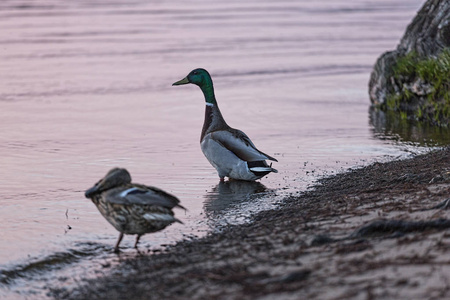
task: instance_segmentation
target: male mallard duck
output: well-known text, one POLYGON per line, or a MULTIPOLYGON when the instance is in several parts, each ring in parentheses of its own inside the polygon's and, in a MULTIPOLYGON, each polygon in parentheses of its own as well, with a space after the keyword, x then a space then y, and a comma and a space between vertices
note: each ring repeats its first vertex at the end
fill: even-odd
POLYGON ((265 160, 277 161, 276 159, 258 150, 248 136, 243 132, 237 129, 231 128, 225 121, 219 109, 214 93, 213 83, 210 75, 205 69, 195 69, 189 73, 187 77, 172 84, 175 85, 182 85, 190 83, 194 84, 200 87, 204 95, 206 103, 205 116, 200 142, 202 151, 208 160, 216 169, 220 178, 220 181, 224 181, 224 176, 234 179, 251 181, 259 179, 271 172, 277 173, 277 170, 268 165, 265 160))
POLYGON ((137 234, 136 242, 134 246, 137 250, 137 245, 141 236, 147 233, 160 231, 169 225, 175 222, 183 223, 175 217, 172 211, 174 207, 184 208, 179 203, 179 199, 155 187, 131 183, 131 177, 127 169, 115 168, 107 172, 106 176, 85 192, 85 197, 91 199, 105 219, 117 229, 121 233, 115 247, 115 252, 119 252, 119 246, 124 234, 137 234))

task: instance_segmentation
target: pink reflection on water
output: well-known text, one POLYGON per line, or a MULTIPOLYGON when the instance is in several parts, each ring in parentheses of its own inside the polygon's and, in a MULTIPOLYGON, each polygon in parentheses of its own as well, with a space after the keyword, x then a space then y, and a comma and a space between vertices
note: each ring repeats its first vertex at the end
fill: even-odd
MULTIPOLYGON (((422 1, 346 1, 208 2, 207 8, 202 2, 188 3, 177 1, 168 3, 124 2, 76 2, 49 0, 42 8, 30 1, 27 10, 0 3, 0 60, 0 118, 3 128, 0 138, 0 227, 0 269, 12 268, 30 257, 39 259, 56 252, 87 247, 113 247, 118 234, 103 218, 83 193, 112 167, 120 166, 128 169, 136 182, 157 186, 178 196, 188 212, 176 212, 185 225, 176 224, 161 232, 143 236, 141 248, 152 248, 181 239, 187 235, 204 235, 215 224, 239 222, 251 213, 269 207, 288 193, 302 190, 320 175, 331 174, 384 157, 404 155, 404 147, 375 139, 368 123, 367 81, 372 66, 378 54, 395 47, 405 28, 422 1), (231 126, 244 130, 261 150, 277 158, 279 172, 260 181, 270 192, 267 197, 241 201, 240 206, 209 209, 211 205, 226 198, 215 171, 200 152, 199 139, 204 113, 204 102, 200 90, 193 86, 177 89, 170 85, 196 67, 203 67, 211 71, 216 89, 216 95, 224 117, 231 126)), ((132 252, 133 238, 127 237, 122 244, 132 252)), ((115 259, 107 254, 105 259, 115 259)))

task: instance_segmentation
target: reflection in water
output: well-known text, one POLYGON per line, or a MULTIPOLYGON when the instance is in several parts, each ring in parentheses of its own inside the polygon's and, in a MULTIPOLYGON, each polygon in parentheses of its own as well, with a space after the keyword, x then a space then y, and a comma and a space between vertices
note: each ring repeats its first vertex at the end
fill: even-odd
POLYGON ((450 128, 445 128, 433 126, 400 118, 399 114, 391 111, 385 112, 375 108, 371 107, 369 111, 369 121, 373 128, 374 137, 384 140, 389 140, 405 142, 411 142, 423 146, 439 146, 448 145, 450 142, 450 128))
MULTIPOLYGON (((17 298, 18 293, 35 298, 44 298, 49 286, 68 286, 58 277, 85 278, 87 273, 100 277, 105 265, 114 264, 117 256, 102 252, 116 241, 116 232, 83 195, 84 190, 108 169, 119 166, 129 168, 137 181, 148 182, 178 196, 188 211, 179 217, 185 225, 176 224, 143 240, 141 247, 151 248, 177 241, 188 235, 205 235, 208 231, 205 221, 216 225, 244 221, 251 213, 273 207, 284 195, 301 190, 319 177, 376 160, 405 155, 404 147, 374 139, 367 121, 367 81, 374 62, 380 53, 395 47, 423 0, 291 1, 207 1, 187 1, 99 0, 94 1, 22 0, 0 2, 0 118, 4 129, 0 137, 0 275, 8 274, 16 279, 0 286, 0 298, 17 298), (198 143, 204 108, 202 94, 170 88, 180 74, 196 67, 206 67, 217 77, 216 92, 223 102, 221 108, 231 125, 241 128, 264 149, 270 149, 278 160, 278 175, 263 178, 264 187, 260 183, 228 182, 217 186, 217 175, 200 151, 198 143), (81 243, 81 250, 93 255, 71 254, 76 243, 81 243)), ((133 239, 121 242, 132 249, 133 239)))
POLYGON ((259 182, 240 181, 230 180, 231 181, 221 182, 205 195, 204 210, 209 220, 212 227, 219 227, 222 225, 233 223, 249 216, 254 211, 251 208, 252 204, 257 203, 260 198, 267 195, 271 191, 259 182))

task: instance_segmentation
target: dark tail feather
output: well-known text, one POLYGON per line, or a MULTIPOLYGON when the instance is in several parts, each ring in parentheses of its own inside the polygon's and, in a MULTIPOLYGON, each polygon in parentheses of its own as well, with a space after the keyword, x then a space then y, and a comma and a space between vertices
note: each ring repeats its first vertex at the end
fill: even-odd
POLYGON ((277 169, 271 168, 272 163, 269 167, 269 165, 267 165, 266 161, 253 161, 251 162, 247 162, 247 166, 248 165, 250 171, 257 176, 260 177, 264 176, 272 172, 276 173, 279 171, 275 170, 277 169))

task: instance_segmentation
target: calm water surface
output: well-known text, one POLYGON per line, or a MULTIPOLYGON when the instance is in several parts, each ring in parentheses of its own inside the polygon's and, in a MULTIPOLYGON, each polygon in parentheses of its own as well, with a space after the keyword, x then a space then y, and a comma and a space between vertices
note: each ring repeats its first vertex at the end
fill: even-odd
POLYGON ((133 245, 134 237, 127 236, 122 243, 123 253, 118 257, 110 252, 119 234, 101 216, 93 204, 83 196, 84 190, 90 187, 111 168, 118 166, 128 168, 135 182, 157 186, 178 196, 188 211, 175 211, 185 225, 176 224, 161 232, 142 237, 140 248, 145 252, 187 237, 201 236, 226 224, 243 222, 251 212, 271 207, 289 193, 302 191, 317 178, 373 162, 408 156, 429 149, 407 142, 384 124, 383 116, 369 115, 367 84, 372 66, 381 53, 395 47, 423 0, 293 1, 105 1, 23 1, 0 2, 0 118, 2 126, 0 137, 0 298, 44 297, 50 287, 73 286, 83 277, 101 276, 122 259, 136 255, 133 245), (219 184, 218 176, 200 151, 199 138, 204 115, 204 99, 197 86, 171 87, 172 83, 182 78, 197 66, 208 69, 213 77, 221 110, 230 125, 245 131, 260 149, 279 159, 273 166, 280 171, 254 183, 230 182, 219 184))

